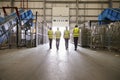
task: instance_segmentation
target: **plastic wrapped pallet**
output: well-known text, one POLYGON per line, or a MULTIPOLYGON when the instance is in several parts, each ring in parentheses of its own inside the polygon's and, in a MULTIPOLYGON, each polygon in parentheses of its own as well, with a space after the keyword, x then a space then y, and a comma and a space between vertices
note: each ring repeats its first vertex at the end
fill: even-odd
POLYGON ((108 36, 108 48, 111 49, 119 50, 120 48, 120 22, 115 22, 110 24, 109 23, 109 28, 108 28, 106 33, 108 36))
MULTIPOLYGON (((88 43, 91 48, 103 48, 101 49, 105 48, 119 50, 120 52, 120 22, 115 22, 108 24, 100 25, 95 22, 96 23, 92 23, 90 30, 86 32, 90 32, 86 35, 90 37, 88 38, 87 36, 88 40, 88 43)), ((85 31, 83 27, 83 32, 81 33, 85 35, 85 31)), ((84 38, 83 41, 85 41, 84 38)))
POLYGON ((91 48, 104 48, 105 44, 105 40, 106 34, 105 36, 106 32, 106 25, 101 25, 103 26, 97 25, 93 25, 95 26, 91 26, 91 43, 90 44, 91 48))

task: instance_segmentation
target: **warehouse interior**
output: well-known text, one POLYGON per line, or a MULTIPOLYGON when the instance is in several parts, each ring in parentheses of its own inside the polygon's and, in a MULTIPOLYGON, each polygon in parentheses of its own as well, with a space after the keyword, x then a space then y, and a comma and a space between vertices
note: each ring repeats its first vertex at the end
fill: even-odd
POLYGON ((0 0, 0 80, 120 80, 120 22, 120 0, 0 0), (56 49, 56 42, 54 37, 51 50, 49 48, 48 30, 51 27, 54 33, 58 27, 62 34, 60 39, 60 43, 59 50, 56 49), (75 52, 74 48, 73 31, 75 25, 79 25, 78 26, 80 30, 80 34, 78 42, 78 48, 75 52), (63 32, 67 26, 70 31, 70 35, 69 46, 68 50, 65 49, 65 42, 63 36, 63 32))

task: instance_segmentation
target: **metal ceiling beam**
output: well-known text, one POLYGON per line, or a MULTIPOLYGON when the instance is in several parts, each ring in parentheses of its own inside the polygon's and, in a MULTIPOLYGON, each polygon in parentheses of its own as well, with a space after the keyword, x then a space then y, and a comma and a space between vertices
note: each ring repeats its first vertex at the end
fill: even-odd
MULTIPOLYGON (((89 20, 84 20, 86 21, 79 21, 79 23, 89 22, 87 21, 89 20)), ((46 22, 48 23, 52 23, 52 21, 47 20, 46 22)), ((76 21, 70 21, 70 23, 76 23, 76 21)), ((97 20, 96 19, 96 21, 97 21, 97 20)))
POLYGON ((116 1, 111 1, 115 3, 119 3, 120 1, 120 0, 116 1))
MULTIPOLYGON (((85 8, 85 10, 102 10, 102 8, 85 8)), ((84 8, 78 8, 78 10, 84 10, 84 8)), ((75 10, 75 8, 70 8, 70 10, 75 10)))
POLYGON ((10 2, 10 0, 0 0, 0 2, 10 2))
MULTIPOLYGON (((98 17, 98 15, 78 15, 78 17, 98 17)), ((74 17, 71 15, 70 15, 70 16, 74 17)))
MULTIPOLYGON (((85 17, 98 17, 98 15, 78 15, 78 17, 82 17, 80 16, 85 17)), ((72 17, 76 17, 75 16, 71 16, 70 14, 70 18, 72 17)))
MULTIPOLYGON (((78 17, 98 17, 98 15, 78 15, 78 17)), ((70 15, 70 17, 76 17, 76 15, 70 15)), ((48 17, 52 17, 52 15, 45 15, 48 17)), ((40 16, 44 16, 42 15, 37 15, 40 16)), ((34 14, 34 16, 35 16, 35 15, 34 14)))
MULTIPOLYGON (((109 2, 110 1, 79 1, 79 5, 81 3, 92 3, 90 4, 95 3, 104 3, 102 4, 106 3, 105 4, 109 2)), ((45 1, 48 3, 60 3, 58 2, 63 3, 76 3, 76 1, 45 1)), ((44 0, 29 0, 29 2, 44 2, 44 0)), ((10 2, 10 0, 0 0, 0 2, 10 2)), ((119 3, 120 1, 120 0, 115 0, 117 1, 113 1, 111 2, 119 3)), ((15 0, 15 2, 20 2, 22 0, 17 1, 19 0, 15 0)))
MULTIPOLYGON (((105 4, 109 2, 110 1, 78 1, 79 4, 88 3, 92 4, 97 3, 105 4)), ((68 0, 64 1, 53 1, 55 0, 51 1, 46 0, 46 3, 76 3, 76 1, 66 1, 68 0)), ((44 2, 44 0, 29 0, 29 2, 44 2)), ((21 2, 19 1, 14 1, 17 2, 21 2)), ((8 1, 10 0, 5 0, 8 1)))
MULTIPOLYGON (((44 2, 44 0, 28 0, 28 2, 44 2)), ((20 2, 22 0, 17 1, 19 0, 15 0, 15 2, 20 2)), ((10 0, 6 0, 8 1, 10 0)), ((26 0, 25 2, 27 2, 26 0)))
MULTIPOLYGON (((86 10, 103 10, 100 8, 86 8, 86 10)), ((44 9, 42 8, 27 8, 30 9, 44 9)), ((75 10, 76 8, 68 8, 71 10, 75 10)), ((84 8, 78 8, 80 10, 84 10, 84 8)), ((53 9, 51 8, 45 8, 48 9, 53 9)), ((1 6, 0 9, 2 9, 1 6)), ((26 9, 26 8, 25 7, 25 9, 26 9)))
MULTIPOLYGON (((78 1, 78 3, 100 3, 104 4, 110 2, 108 1, 78 1)), ((76 3, 76 1, 45 1, 48 3, 76 3)))

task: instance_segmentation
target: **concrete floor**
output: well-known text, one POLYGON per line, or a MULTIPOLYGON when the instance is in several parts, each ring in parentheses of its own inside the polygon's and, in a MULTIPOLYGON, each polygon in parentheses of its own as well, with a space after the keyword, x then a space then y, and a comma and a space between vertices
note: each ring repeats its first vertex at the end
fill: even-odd
POLYGON ((4 50, 0 50, 0 80, 120 80, 120 56, 117 55, 116 57, 112 52, 102 51, 96 51, 79 47, 77 51, 74 51, 74 47, 71 43, 69 48, 70 49, 66 51, 63 46, 65 45, 61 45, 60 47, 60 50, 58 52, 54 46, 53 48, 55 49, 49 50, 48 44, 44 44, 46 45, 41 45, 35 48, 17 49, 13 49, 9 50, 9 49, 4 50))

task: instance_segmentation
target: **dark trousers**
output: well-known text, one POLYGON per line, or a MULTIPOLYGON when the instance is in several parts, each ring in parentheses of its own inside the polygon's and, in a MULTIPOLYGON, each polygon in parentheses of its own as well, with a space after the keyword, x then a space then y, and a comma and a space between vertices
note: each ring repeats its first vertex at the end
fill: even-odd
POLYGON ((52 46, 52 39, 49 39, 49 47, 51 50, 52 46))
POLYGON ((59 49, 59 47, 60 39, 56 39, 56 48, 59 49))
POLYGON ((69 41, 69 39, 67 38, 65 38, 65 45, 66 49, 68 49, 69 41))
POLYGON ((74 37, 74 41, 75 51, 77 49, 78 41, 78 37, 74 37))

